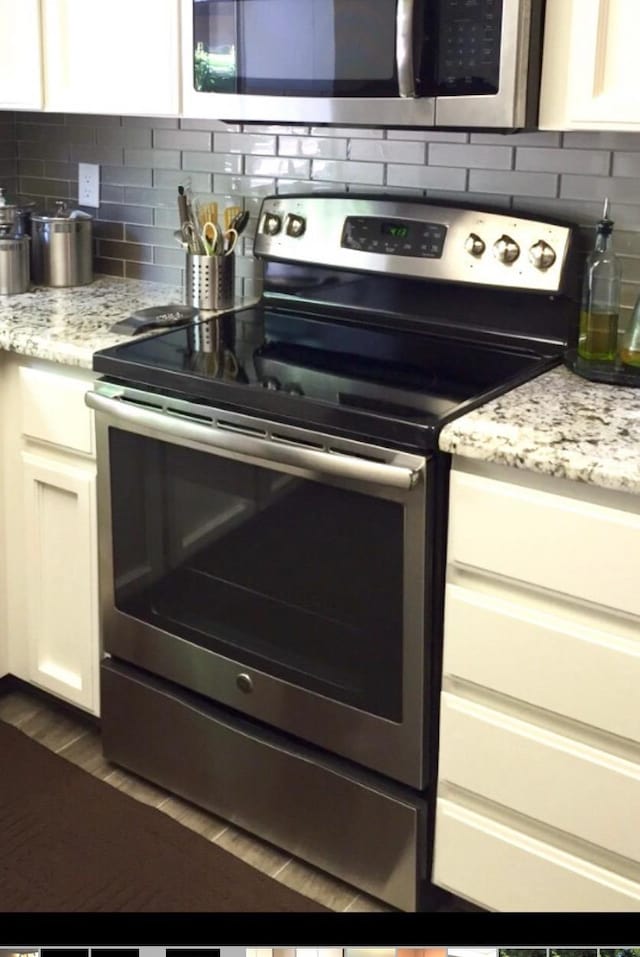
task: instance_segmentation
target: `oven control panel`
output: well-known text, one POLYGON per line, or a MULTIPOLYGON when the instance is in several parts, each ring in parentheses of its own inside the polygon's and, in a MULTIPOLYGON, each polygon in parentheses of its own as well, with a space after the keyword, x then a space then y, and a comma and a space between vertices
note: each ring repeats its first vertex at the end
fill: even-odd
POLYGON ((376 217, 361 217, 347 216, 345 221, 341 244, 345 248, 373 253, 438 259, 442 256, 447 227, 443 224, 376 217))
POLYGON ((268 196, 263 202, 259 216, 254 249, 257 257, 402 276, 490 286, 536 290, 552 293, 561 291, 573 234, 570 226, 512 214, 452 207, 420 201, 334 194, 268 196))

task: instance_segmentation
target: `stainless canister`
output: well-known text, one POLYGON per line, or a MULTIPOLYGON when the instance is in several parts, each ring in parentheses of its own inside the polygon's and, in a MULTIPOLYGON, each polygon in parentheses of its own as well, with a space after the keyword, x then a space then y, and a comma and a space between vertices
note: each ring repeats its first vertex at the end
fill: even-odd
POLYGON ((0 295, 7 295, 23 293, 29 290, 29 247, 30 241, 28 236, 12 237, 0 237, 0 295))
POLYGON ((31 275, 34 283, 47 286, 60 287, 85 285, 93 281, 92 216, 80 210, 68 210, 64 203, 58 203, 55 214, 32 214, 31 275))
POLYGON ((188 304, 205 311, 220 311, 233 308, 234 303, 234 289, 235 267, 233 254, 221 255, 200 255, 187 253, 186 261, 186 284, 187 300, 188 304))

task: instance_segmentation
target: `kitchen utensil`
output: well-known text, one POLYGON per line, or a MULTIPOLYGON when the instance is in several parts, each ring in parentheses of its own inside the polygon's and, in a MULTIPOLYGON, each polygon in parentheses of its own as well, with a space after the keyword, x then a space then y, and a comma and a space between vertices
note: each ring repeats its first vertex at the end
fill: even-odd
POLYGON ((212 222, 217 225, 218 221, 218 203, 213 199, 209 197, 197 197, 194 202, 198 221, 201 228, 208 222, 212 222))
POLYGON ((164 306, 158 306, 142 308, 135 311, 125 319, 114 324, 111 328, 112 332, 134 335, 145 333, 154 330, 187 324, 198 316, 198 310, 193 307, 180 304, 172 304, 164 306))
POLYGON ((226 230, 223 235, 224 255, 227 256, 233 253, 238 239, 238 234, 237 230, 231 228, 226 230))
POLYGON ((225 208, 223 216, 224 226, 225 230, 227 230, 233 226, 233 222, 238 216, 242 214, 242 209, 238 206, 230 206, 225 208))
POLYGON ((89 284, 93 279, 93 266, 92 233, 93 217, 81 210, 69 210, 64 202, 58 201, 54 214, 41 213, 32 215, 31 268, 32 279, 35 283, 55 287, 75 286, 89 284))
POLYGON ((240 211, 231 221, 229 228, 235 229, 238 234, 238 238, 244 231, 248 223, 250 216, 250 212, 246 210, 244 211, 240 211))
POLYGON ((30 241, 28 236, 20 236, 18 237, 0 237, 0 295, 8 295, 24 293, 29 290, 29 247, 30 241))
POLYGON ((184 187, 180 185, 178 188, 178 219, 181 231, 185 223, 190 221, 187 199, 185 195, 184 187))
POLYGON ((183 246, 185 246, 188 252, 195 254, 201 254, 201 243, 198 232, 192 222, 190 221, 183 224, 181 231, 183 246))
POLYGON ((220 254, 224 246, 224 240, 220 232, 219 228, 215 223, 208 221, 204 225, 200 233, 200 240, 206 255, 213 256, 220 254))

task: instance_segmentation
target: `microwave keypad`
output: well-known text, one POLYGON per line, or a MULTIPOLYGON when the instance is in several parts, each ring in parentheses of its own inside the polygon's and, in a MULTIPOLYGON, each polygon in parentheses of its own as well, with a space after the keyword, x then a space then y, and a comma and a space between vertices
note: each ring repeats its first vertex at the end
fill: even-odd
POLYGON ((378 218, 374 217, 347 217, 343 229, 341 247, 371 253, 437 259, 442 258, 447 227, 441 224, 378 218))
POLYGON ((440 5, 437 89, 438 93, 494 93, 498 91, 502 8, 502 0, 449 0, 440 5))

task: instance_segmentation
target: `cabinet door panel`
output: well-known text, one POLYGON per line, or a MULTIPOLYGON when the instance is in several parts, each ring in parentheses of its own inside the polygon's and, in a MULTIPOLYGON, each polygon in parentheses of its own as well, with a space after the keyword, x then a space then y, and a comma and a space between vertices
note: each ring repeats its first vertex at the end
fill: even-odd
POLYGON ((446 692, 442 696, 439 768, 439 781, 450 783, 583 840, 640 863, 640 831, 637 826, 640 803, 640 765, 504 713, 446 692))
POLYGON ((451 477, 451 517, 449 533, 449 561, 478 568, 489 572, 640 616, 640 591, 637 586, 637 569, 640 565, 640 515, 480 476, 454 471, 451 477))
POLYGON ((88 389, 90 380, 85 377, 76 377, 61 371, 53 371, 25 366, 19 369, 20 395, 22 414, 22 431, 25 436, 89 455, 94 456, 94 439, 93 412, 84 404, 84 396, 88 389))
POLYGON ((150 115, 161 114, 176 115, 179 111, 179 39, 178 0, 112 0, 104 4, 88 3, 84 0, 42 0, 45 72, 45 109, 54 111, 150 115))
POLYGON ((593 627, 528 606, 505 600, 499 596, 462 587, 448 583, 446 590, 444 673, 473 683, 640 743, 640 711, 637 701, 637 690, 640 685, 640 634, 635 640, 616 634, 613 624, 610 630, 593 627))
POLYGON ((586 912, 634 912, 640 910, 640 884, 611 872, 468 810, 450 801, 439 798, 437 804, 433 879, 435 883, 494 911, 586 912))
POLYGON ((25 488, 27 581, 28 585, 27 616, 27 640, 29 648, 29 679, 48 691, 98 714, 98 671, 99 659, 95 498, 96 471, 94 466, 78 467, 56 462, 24 452, 22 456, 25 488))
POLYGON ((640 130, 640 92, 637 81, 637 39, 640 32, 640 4, 635 0, 553 0, 547 4, 540 113, 540 126, 544 129, 640 130))
POLYGON ((42 105, 42 63, 39 0, 0 0, 0 109, 40 109, 42 105))

